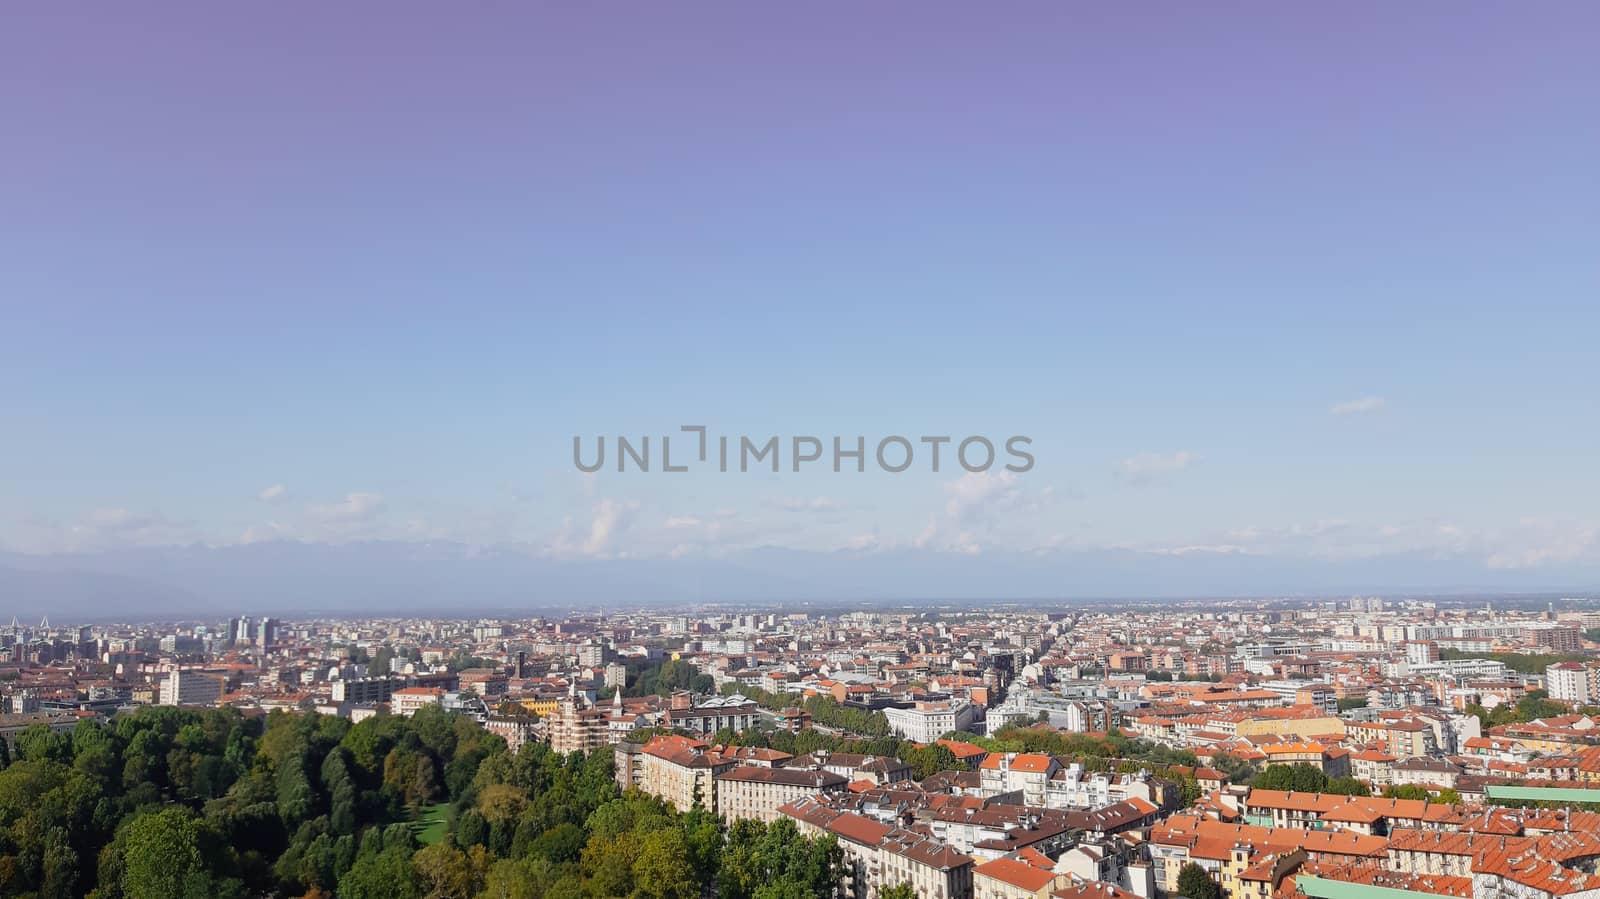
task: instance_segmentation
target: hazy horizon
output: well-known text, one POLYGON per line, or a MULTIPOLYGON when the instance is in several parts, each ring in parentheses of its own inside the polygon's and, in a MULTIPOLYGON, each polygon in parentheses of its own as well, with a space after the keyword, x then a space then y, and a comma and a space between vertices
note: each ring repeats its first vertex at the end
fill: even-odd
POLYGON ((100 608, 144 608, 143 619, 224 609, 334 614, 492 611, 680 606, 699 603, 767 605, 924 602, 1087 602, 1119 599, 1174 602, 1212 597, 1242 599, 1323 599, 1365 595, 1451 599, 1532 596, 1587 598, 1600 582, 1600 573, 1570 572, 1568 581, 1538 580, 1525 570, 1500 572, 1498 579, 1450 579, 1459 568, 1446 560, 1418 557, 1304 563, 1260 557, 1192 557, 1062 551, 1048 555, 1007 553, 970 556, 911 550, 881 552, 753 550, 718 558, 654 559, 574 559, 532 555, 516 548, 376 541, 335 546, 285 541, 244 546, 132 548, 59 556, 29 556, 0 552, 0 614, 118 617, 100 608))

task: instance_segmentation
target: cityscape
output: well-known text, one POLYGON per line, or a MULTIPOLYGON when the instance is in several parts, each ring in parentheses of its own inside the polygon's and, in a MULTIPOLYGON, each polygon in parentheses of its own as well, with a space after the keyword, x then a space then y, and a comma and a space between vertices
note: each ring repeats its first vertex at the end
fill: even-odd
MULTIPOLYGON (((45 810, 74 814, 51 780, 105 795, 101 803, 196 802, 225 862, 194 855, 187 868, 140 855, 163 838, 130 825, 102 845, 96 895, 158 895, 165 886, 229 895, 449 896, 744 895, 926 896, 941 899, 1330 899, 1421 896, 1580 899, 1600 891, 1600 602, 1584 597, 1491 601, 1356 598, 1175 603, 1129 611, 1097 606, 942 610, 613 610, 522 618, 283 618, 243 614, 207 622, 8 626, 0 630, 1 733, 6 895, 45 895, 97 876, 52 866, 45 810), (696 857, 692 838, 709 834, 751 870, 696 857), (589 794, 540 804, 569 772, 589 794), (630 864, 602 859, 642 838, 630 864)), ((102 824, 64 821, 67 839, 107 839, 102 824)))
POLYGON ((909 2, 440 3, 149 2, 8 4, 0 36, 0 899, 1600 899, 1600 2, 1281 3, 909 2))

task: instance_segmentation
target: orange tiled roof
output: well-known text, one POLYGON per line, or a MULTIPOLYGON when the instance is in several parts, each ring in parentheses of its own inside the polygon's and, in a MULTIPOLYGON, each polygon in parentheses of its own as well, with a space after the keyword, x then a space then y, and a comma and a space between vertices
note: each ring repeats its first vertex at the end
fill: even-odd
POLYGON ((1031 893, 1039 891, 1052 883, 1056 877, 1054 871, 1048 866, 1042 868, 1019 859, 1007 857, 1002 857, 975 867, 974 874, 979 874, 1022 889, 1031 893))

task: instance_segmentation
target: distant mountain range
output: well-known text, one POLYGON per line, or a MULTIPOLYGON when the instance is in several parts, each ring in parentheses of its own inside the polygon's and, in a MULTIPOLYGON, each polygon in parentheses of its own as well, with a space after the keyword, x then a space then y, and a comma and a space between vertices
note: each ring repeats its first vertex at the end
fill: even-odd
POLYGON ((292 613, 472 613, 719 602, 773 605, 939 600, 1061 600, 1110 597, 1155 599, 1206 596, 1317 596, 1568 592, 1580 595, 1600 584, 1600 571, 1587 567, 1493 570, 1464 558, 1400 555, 1344 561, 1218 553, 1166 555, 1123 550, 1077 550, 1023 554, 987 553, 971 555, 908 549, 872 552, 759 549, 717 558, 637 559, 566 559, 535 555, 512 547, 477 547, 453 543, 372 542, 340 544, 270 542, 220 547, 156 547, 46 556, 0 553, 0 619, 51 616, 53 621, 221 616, 241 611, 292 613))

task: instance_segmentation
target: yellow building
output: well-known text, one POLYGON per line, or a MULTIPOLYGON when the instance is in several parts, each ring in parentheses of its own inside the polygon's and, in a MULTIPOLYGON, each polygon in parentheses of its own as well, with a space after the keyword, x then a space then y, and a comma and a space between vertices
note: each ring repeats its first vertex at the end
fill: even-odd
POLYGON ((1262 710, 1237 723, 1235 733, 1239 736, 1260 736, 1287 735, 1305 739, 1316 737, 1343 737, 1346 733, 1345 722, 1338 717, 1319 712, 1314 706, 1298 706, 1275 710, 1262 710))
POLYGON ((547 718, 556 713, 560 701, 559 697, 528 698, 520 700, 519 704, 524 708, 542 718, 547 718))

